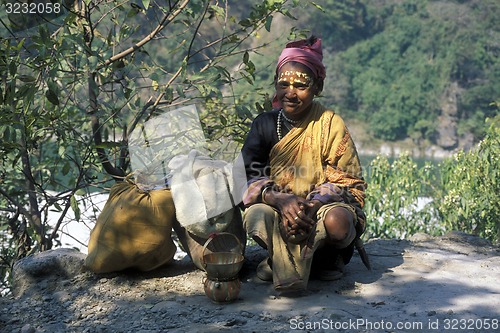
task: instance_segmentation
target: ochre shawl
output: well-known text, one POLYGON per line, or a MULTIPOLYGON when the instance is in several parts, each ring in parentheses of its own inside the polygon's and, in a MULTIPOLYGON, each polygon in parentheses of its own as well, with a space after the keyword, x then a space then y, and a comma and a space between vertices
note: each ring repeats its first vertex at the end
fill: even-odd
POLYGON ((317 102, 313 102, 312 107, 305 119, 282 138, 272 149, 270 153, 271 179, 283 190, 306 198, 308 193, 325 183, 329 183, 349 190, 362 207, 364 203, 364 191, 366 184, 362 178, 362 172, 355 145, 341 117, 337 115, 332 111, 327 109, 317 102))

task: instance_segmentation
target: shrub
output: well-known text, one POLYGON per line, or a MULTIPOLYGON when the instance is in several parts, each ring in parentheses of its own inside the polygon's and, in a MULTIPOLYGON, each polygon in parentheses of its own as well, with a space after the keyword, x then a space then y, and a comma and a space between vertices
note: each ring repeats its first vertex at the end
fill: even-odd
POLYGON ((379 156, 369 164, 367 196, 365 210, 368 220, 367 231, 364 237, 405 238, 418 232, 423 232, 434 235, 455 230, 477 235, 495 242, 500 241, 500 203, 498 194, 500 191, 500 114, 490 120, 485 137, 474 150, 467 152, 462 151, 436 165, 429 162, 419 168, 416 162, 407 155, 402 155, 391 164, 387 158, 379 156))
POLYGON ((386 157, 379 156, 370 163, 369 167, 367 197, 365 208, 368 220, 366 237, 399 238, 403 239, 418 232, 423 232, 431 234, 437 234, 442 232, 442 228, 436 219, 433 207, 428 203, 433 199, 429 197, 432 192, 436 171, 435 166, 428 161, 421 169, 408 155, 402 155, 391 164, 386 157))
POLYGON ((463 231, 477 235, 493 241, 499 241, 500 223, 500 203, 499 199, 500 183, 500 114, 494 118, 486 121, 490 123, 485 137, 474 150, 467 153, 461 151, 451 158, 444 161, 440 167, 441 175, 440 180, 441 191, 438 192, 434 201, 434 205, 446 229, 463 231))

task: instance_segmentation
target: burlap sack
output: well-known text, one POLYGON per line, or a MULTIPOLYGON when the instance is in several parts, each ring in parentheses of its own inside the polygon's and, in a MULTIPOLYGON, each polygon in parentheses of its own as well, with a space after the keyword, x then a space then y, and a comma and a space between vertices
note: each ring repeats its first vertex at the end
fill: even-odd
POLYGON ((91 233, 88 248, 88 255, 85 261, 84 266, 96 273, 102 273, 118 271, 128 268, 136 268, 143 271, 152 270, 171 261, 176 251, 176 247, 171 238, 172 226, 175 220, 175 210, 170 190, 165 189, 153 190, 146 192, 140 190, 136 185, 126 182, 116 183, 112 188, 107 202, 98 218, 95 226, 91 233))

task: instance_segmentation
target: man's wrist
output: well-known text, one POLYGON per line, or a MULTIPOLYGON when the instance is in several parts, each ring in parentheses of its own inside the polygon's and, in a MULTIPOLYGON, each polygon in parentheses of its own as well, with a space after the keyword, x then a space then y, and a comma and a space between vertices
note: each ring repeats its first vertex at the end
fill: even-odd
POLYGON ((273 184, 269 184, 265 186, 264 186, 261 192, 261 199, 262 203, 270 205, 270 203, 265 199, 266 195, 267 194, 271 191, 272 191, 273 184))

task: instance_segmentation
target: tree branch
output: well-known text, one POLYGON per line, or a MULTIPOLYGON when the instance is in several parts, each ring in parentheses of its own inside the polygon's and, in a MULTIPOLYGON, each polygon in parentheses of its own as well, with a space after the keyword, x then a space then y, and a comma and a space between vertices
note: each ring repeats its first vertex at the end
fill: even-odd
POLYGON ((89 95, 90 112, 91 124, 93 133, 93 137, 96 148, 97 153, 103 167, 107 173, 113 177, 116 181, 122 180, 125 176, 125 171, 112 165, 112 164, 109 160, 105 150, 102 146, 102 137, 101 126, 97 115, 98 111, 97 94, 96 90, 98 89, 95 80, 95 73, 89 75, 88 83, 89 95))
POLYGON ((188 4, 190 0, 184 0, 178 7, 175 11, 167 14, 153 31, 143 39, 134 45, 127 49, 113 56, 106 61, 101 65, 96 68, 96 72, 97 71, 113 63, 114 62, 119 60, 136 51, 153 39, 158 33, 162 30, 176 17, 185 9, 188 4))
MULTIPOLYGON (((98 106, 97 99, 98 91, 96 79, 96 73, 101 69, 127 56, 140 48, 150 41, 176 17, 185 9, 190 0, 184 0, 177 8, 176 10, 167 14, 153 31, 143 39, 131 47, 110 58, 101 65, 97 67, 95 72, 89 75, 88 84, 90 105, 90 109, 89 113, 91 118, 91 124, 93 133, 93 137, 97 153, 103 167, 108 174, 118 181, 122 180, 125 176, 124 159, 127 154, 126 148, 122 148, 120 152, 119 167, 115 166, 110 162, 105 150, 102 146, 102 136, 101 127, 98 115, 98 106)), ((141 113, 141 116, 152 105, 148 102, 141 113)), ((132 126, 132 131, 133 129, 141 117, 137 117, 132 126)), ((131 130, 125 131, 124 138, 124 142, 128 141, 126 137, 131 130)), ((90 50, 91 42, 86 33, 87 40, 86 41, 90 50)), ((180 71, 173 77, 177 77, 180 71)), ((156 106, 160 99, 157 99, 156 106)))

